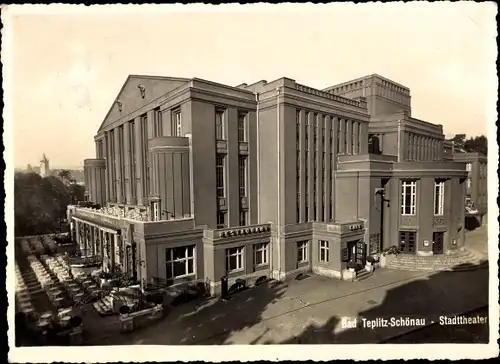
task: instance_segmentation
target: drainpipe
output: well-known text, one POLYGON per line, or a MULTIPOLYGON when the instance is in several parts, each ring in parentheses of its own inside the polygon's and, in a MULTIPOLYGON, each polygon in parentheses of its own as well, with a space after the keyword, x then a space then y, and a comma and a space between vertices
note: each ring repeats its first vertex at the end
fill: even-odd
POLYGON ((398 128, 397 133, 398 131, 397 142, 397 161, 400 162, 400 157, 401 139, 401 120, 398 120, 398 128))
POLYGON ((277 163, 278 177, 277 181, 278 195, 277 218, 278 222, 278 229, 277 233, 278 245, 278 250, 277 254, 278 262, 278 280, 282 279, 281 278, 281 248, 280 250, 281 242, 281 194, 280 196, 281 188, 281 160, 280 162, 281 155, 280 151, 281 147, 280 143, 281 139, 280 116, 280 104, 279 106, 280 89, 278 86, 276 89, 277 121, 277 163))

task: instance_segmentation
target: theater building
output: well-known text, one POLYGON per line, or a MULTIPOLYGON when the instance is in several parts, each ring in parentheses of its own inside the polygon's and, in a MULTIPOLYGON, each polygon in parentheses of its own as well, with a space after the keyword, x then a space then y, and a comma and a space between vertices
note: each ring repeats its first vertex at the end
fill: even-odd
POLYGON ((341 279, 349 260, 363 268, 367 257, 393 245, 400 246, 404 253, 418 255, 451 254, 464 245, 464 206, 467 174, 465 163, 443 160, 443 127, 411 117, 410 89, 377 75, 372 75, 321 90, 313 89, 286 78, 233 87, 195 78, 191 79, 143 76, 129 76, 95 136, 96 158, 84 161, 87 194, 100 208, 69 206, 68 211, 73 237, 80 245, 83 255, 99 257, 105 270, 119 270, 146 283, 158 278, 174 284, 192 280, 208 282, 214 294, 219 292, 221 277, 228 276, 230 283, 243 278, 248 284, 264 276, 282 280, 309 271, 341 279))

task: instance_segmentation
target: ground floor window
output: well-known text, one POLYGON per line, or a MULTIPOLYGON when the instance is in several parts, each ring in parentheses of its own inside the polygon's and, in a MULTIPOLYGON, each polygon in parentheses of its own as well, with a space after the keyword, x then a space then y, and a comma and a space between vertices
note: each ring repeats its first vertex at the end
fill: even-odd
POLYGON ((300 263, 307 262, 308 260, 308 241, 300 241, 298 242, 297 243, 297 262, 300 263))
POLYGON ((319 261, 322 262, 329 262, 329 243, 330 242, 326 241, 319 240, 319 261))
POLYGON ((180 278, 185 276, 194 275, 195 271, 195 245, 180 247, 172 248, 166 248, 166 278, 169 279, 180 278))
POLYGON ((226 249, 226 268, 227 272, 237 271, 243 269, 243 247, 238 247, 234 248, 226 249))
POLYGON ((268 264, 268 243, 262 243, 258 244, 254 244, 254 264, 255 266, 264 265, 268 264))
POLYGON ((406 253, 415 253, 416 233, 415 231, 400 231, 399 235, 400 237, 400 248, 401 252, 406 253))

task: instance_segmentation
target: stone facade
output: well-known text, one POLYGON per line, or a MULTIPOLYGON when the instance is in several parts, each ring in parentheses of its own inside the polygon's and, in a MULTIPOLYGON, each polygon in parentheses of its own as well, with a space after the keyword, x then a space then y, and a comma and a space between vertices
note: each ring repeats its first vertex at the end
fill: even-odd
POLYGON ((263 277, 286 279, 308 271, 341 279, 349 261, 364 267, 367 254, 375 254, 393 245, 403 245, 405 253, 425 255, 445 253, 465 244, 463 230, 465 182, 467 175, 464 163, 443 161, 443 127, 411 117, 410 92, 408 88, 375 75, 320 91, 300 84, 288 78, 231 87, 204 80, 161 77, 129 76, 96 135, 96 159, 85 161, 87 189, 92 201, 102 206, 100 210, 71 206, 68 210, 74 238, 88 255, 99 255, 106 266, 125 271, 146 283, 160 278, 172 284, 195 280, 208 283, 213 292, 220 292, 221 277, 227 276, 230 284, 244 278, 249 285, 263 277))

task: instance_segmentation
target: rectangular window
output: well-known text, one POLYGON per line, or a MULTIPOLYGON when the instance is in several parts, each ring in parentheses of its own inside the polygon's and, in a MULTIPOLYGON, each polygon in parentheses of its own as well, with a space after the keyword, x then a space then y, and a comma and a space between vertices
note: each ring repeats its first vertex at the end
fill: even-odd
POLYGON ((297 262, 299 263, 303 263, 308 261, 308 241, 300 241, 298 242, 297 243, 297 262))
POLYGON ((215 120, 216 132, 216 139, 219 140, 224 140, 226 139, 225 134, 225 121, 224 114, 225 116, 224 110, 216 110, 215 120))
POLYGON ((240 155, 239 158, 239 191, 240 197, 247 197, 247 156, 240 155))
POLYGON ((239 114, 238 117, 238 141, 241 142, 247 142, 246 114, 239 114))
POLYGON ((402 181, 402 191, 401 214, 403 215, 416 215, 416 181, 402 181))
POLYGON ((471 188, 471 180, 472 179, 468 178, 466 180, 466 186, 467 188, 471 188))
POLYGON ((247 226, 248 224, 248 210, 241 210, 240 213, 240 226, 247 226))
POLYGON ((471 170, 472 172, 472 163, 467 163, 466 166, 466 171, 470 172, 471 170))
POLYGON ((153 133, 154 137, 159 137, 163 135, 162 124, 162 114, 159 107, 154 110, 154 128, 153 133))
POLYGON ((319 261, 322 262, 329 262, 329 243, 330 242, 326 241, 319 240, 319 261))
POLYGON ((166 249, 166 276, 167 280, 189 276, 194 275, 195 273, 195 244, 190 246, 171 248, 166 249))
POLYGON ((159 215, 159 206, 158 202, 153 202, 152 205, 152 213, 153 221, 158 221, 160 220, 159 215))
POLYGON ((264 265, 268 264, 268 245, 269 244, 265 243, 254 244, 254 266, 264 265))
POLYGON ((181 111, 179 110, 177 110, 173 112, 173 122, 174 120, 172 134, 174 136, 178 136, 178 137, 182 136, 182 118, 181 111))
POLYGON ((216 179, 217 193, 217 197, 222 198, 226 197, 225 196, 225 155, 220 154, 216 154, 216 179))
POLYGON ((435 182, 434 201, 434 214, 437 215, 443 215, 444 213, 444 181, 439 181, 441 182, 435 182))
POLYGON ((234 248, 226 249, 226 271, 228 272, 232 272, 240 270, 244 269, 243 268, 243 247, 236 247, 238 248, 234 248))
POLYGON ((227 227, 226 221, 226 217, 227 213, 224 211, 219 211, 217 214, 217 229, 222 229, 227 227))

